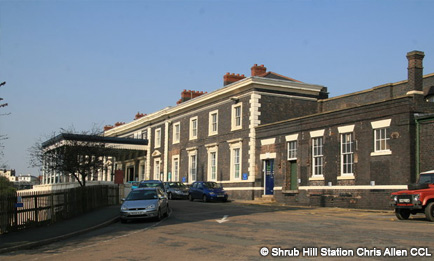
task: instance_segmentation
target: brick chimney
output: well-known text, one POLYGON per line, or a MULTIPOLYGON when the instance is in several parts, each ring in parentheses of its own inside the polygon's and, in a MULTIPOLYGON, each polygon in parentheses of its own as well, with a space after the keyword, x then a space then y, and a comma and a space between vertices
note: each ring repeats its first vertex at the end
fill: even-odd
POLYGON ((413 51, 408 53, 407 52, 408 66, 408 79, 409 91, 423 91, 423 64, 424 52, 418 51, 413 51))
POLYGON ((202 95, 208 92, 189 90, 184 90, 181 94, 181 98, 182 99, 178 100, 177 104, 179 104, 181 103, 197 97, 202 95))
POLYGON ((255 63, 253 67, 251 67, 251 76, 260 76, 266 73, 266 69, 268 69, 262 65, 259 66, 256 64, 255 63))
POLYGON ((243 79, 246 78, 243 73, 242 75, 239 74, 233 74, 235 73, 230 74, 229 72, 225 74, 223 78, 224 78, 224 86, 226 86, 227 85, 243 79))

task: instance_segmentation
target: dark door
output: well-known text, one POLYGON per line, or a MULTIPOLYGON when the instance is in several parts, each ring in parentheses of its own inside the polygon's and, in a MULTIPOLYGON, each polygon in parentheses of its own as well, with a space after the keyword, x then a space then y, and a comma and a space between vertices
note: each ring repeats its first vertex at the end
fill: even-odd
POLYGON ((126 181, 136 181, 135 178, 134 173, 134 169, 133 167, 129 167, 128 169, 127 167, 127 176, 128 180, 126 181))
POLYGON ((273 195, 274 193, 274 160, 272 159, 268 159, 270 160, 264 160, 264 165, 265 185, 265 195, 273 195))
POLYGON ((297 165, 296 161, 291 161, 290 164, 290 190, 297 190, 298 188, 298 180, 297 169, 297 165))

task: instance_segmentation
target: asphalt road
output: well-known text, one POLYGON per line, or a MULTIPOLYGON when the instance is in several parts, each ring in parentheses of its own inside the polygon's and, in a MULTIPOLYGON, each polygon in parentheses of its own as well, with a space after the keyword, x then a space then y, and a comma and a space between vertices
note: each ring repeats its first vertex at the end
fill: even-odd
POLYGON ((383 260, 392 257, 403 260, 433 259, 421 255, 434 255, 434 238, 432 234, 434 223, 426 221, 422 215, 406 221, 397 221, 391 211, 373 211, 327 208, 303 208, 279 206, 250 205, 231 202, 223 203, 205 203, 198 201, 174 200, 170 202, 172 211, 169 217, 159 222, 151 221, 138 221, 125 224, 118 223, 66 240, 58 242, 35 249, 12 252, 1 256, 1 260, 218 260, 254 260, 275 259, 271 256, 278 254, 284 255, 286 259, 321 260, 330 260, 383 260))

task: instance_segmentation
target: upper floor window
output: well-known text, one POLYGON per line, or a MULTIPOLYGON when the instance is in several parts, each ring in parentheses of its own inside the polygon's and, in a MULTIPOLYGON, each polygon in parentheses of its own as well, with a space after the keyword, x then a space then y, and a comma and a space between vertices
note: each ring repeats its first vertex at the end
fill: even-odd
POLYGON ((161 147, 161 128, 159 128, 155 130, 155 146, 153 147, 157 148, 161 147))
POLYGON ((190 119, 190 140, 193 139, 197 139, 198 135, 198 117, 195 117, 190 119))
POLYGON ((209 113, 209 135, 214 135, 218 134, 218 111, 213 111, 209 113))
POLYGON ((240 103, 241 104, 236 104, 232 106, 232 125, 231 123, 232 130, 242 129, 242 104, 240 103))
POLYGON ((148 131, 146 130, 142 130, 141 134, 141 138, 144 139, 148 139, 148 131))
POLYGON ((173 125, 173 141, 174 145, 175 143, 179 143, 180 141, 180 123, 178 122, 173 125))

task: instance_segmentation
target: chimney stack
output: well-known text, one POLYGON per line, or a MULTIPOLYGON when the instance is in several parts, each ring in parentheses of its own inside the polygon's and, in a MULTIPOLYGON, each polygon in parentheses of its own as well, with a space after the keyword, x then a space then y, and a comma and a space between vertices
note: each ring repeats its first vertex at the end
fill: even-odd
POLYGON ((423 90, 423 64, 424 52, 418 51, 413 51, 408 53, 407 52, 408 66, 408 79, 409 91, 418 91, 422 92, 423 90))
POLYGON ((240 75, 241 74, 233 74, 235 73, 230 74, 229 72, 225 74, 223 78, 224 78, 224 86, 226 86, 227 85, 243 79, 245 78, 244 74, 240 75))
POLYGON ((179 104, 181 103, 197 97, 207 93, 208 92, 189 90, 188 91, 184 89, 184 90, 181 94, 181 98, 182 99, 178 100, 177 104, 179 104))
POLYGON ((268 69, 262 65, 258 66, 256 63, 252 68, 251 66, 251 76, 260 76, 266 73, 266 69, 268 69))

